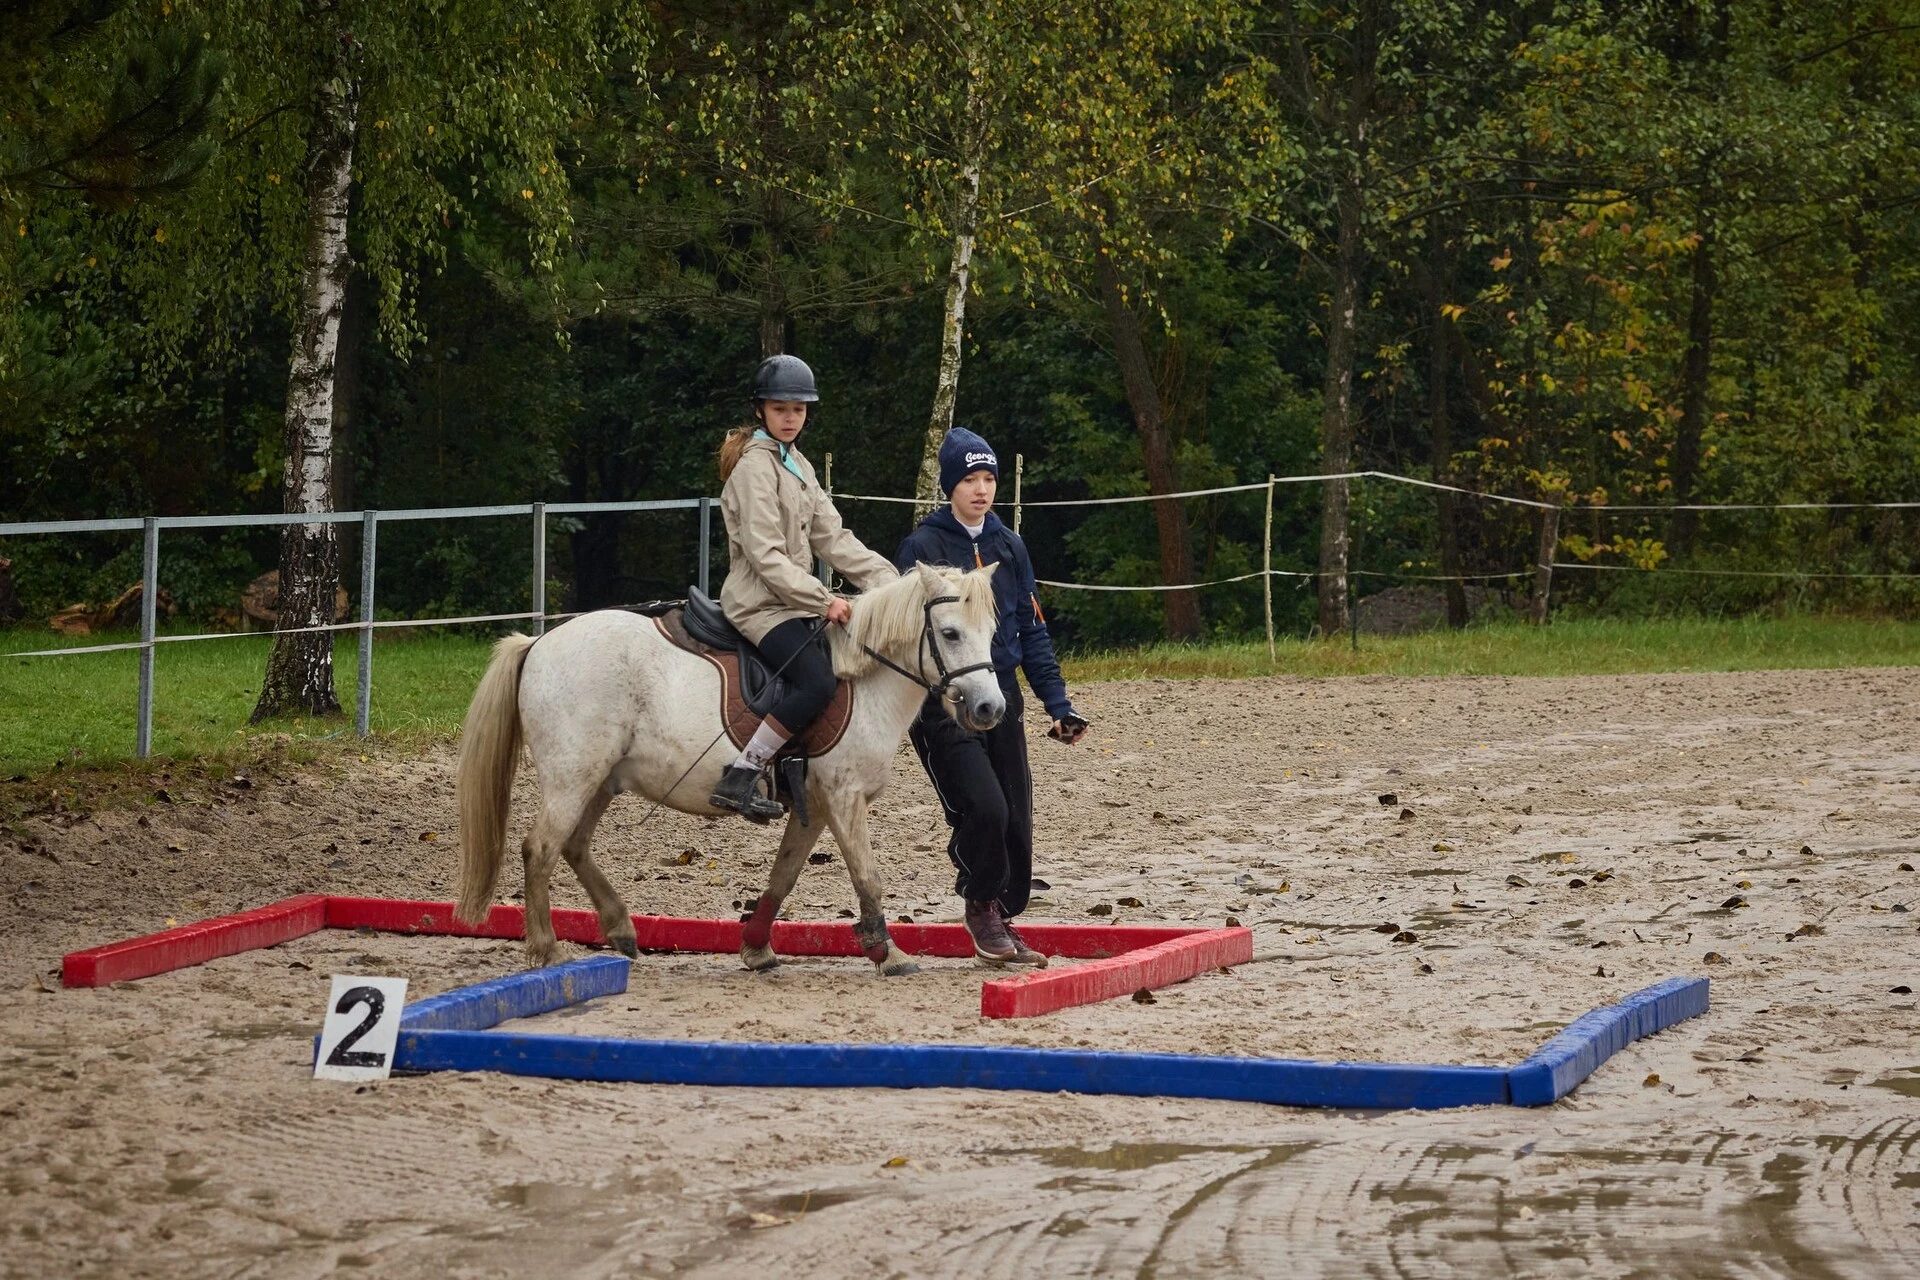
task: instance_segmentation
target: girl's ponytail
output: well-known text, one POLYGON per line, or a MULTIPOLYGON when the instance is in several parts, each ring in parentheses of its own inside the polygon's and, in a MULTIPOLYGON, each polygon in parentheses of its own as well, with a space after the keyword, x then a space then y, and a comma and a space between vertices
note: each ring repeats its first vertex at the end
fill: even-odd
POLYGON ((723 485, 727 482, 749 444, 757 427, 756 422, 739 426, 729 431, 719 446, 717 461, 719 477, 723 485))

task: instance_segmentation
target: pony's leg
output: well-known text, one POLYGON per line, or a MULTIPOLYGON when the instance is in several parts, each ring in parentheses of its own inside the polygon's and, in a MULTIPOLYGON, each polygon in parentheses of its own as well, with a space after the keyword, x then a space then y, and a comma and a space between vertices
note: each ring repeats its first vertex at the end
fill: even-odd
POLYGON ((525 873, 525 950, 529 967, 540 967, 553 962, 558 945, 552 924, 549 888, 553 869, 585 814, 593 809, 595 789, 578 795, 543 793, 540 812, 523 843, 522 854, 525 873))
POLYGON ((780 962, 770 946, 771 927, 784 900, 790 894, 806 861, 806 857, 818 840, 821 830, 818 824, 803 827, 796 816, 790 814, 769 879, 768 886, 755 904, 752 915, 742 926, 742 960, 751 971, 767 971, 777 966, 780 962))
POLYGON ((919 965, 892 943, 884 915, 882 882, 874 863, 867 828, 867 796, 841 797, 841 802, 822 805, 843 857, 858 900, 859 916, 854 929, 864 952, 884 976, 901 976, 919 972, 919 965))
POLYGON ((612 801, 612 795, 603 787, 595 790, 561 852, 587 892, 596 909, 601 930, 609 945, 630 958, 637 958, 636 938, 631 916, 617 891, 591 857, 590 846, 597 824, 612 801))

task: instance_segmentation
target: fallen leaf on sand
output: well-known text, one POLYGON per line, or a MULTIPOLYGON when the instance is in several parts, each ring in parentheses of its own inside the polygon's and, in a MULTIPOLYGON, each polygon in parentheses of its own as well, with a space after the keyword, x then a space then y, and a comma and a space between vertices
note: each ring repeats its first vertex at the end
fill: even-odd
POLYGON ((432 831, 425 831, 420 834, 419 839, 422 842, 437 842, 438 836, 436 832, 432 831))
POLYGON ((1116 904, 1123 907, 1134 908, 1139 908, 1143 906, 1142 901, 1135 897, 1124 897, 1116 900, 1116 904))
POLYGON ((1661 1082, 1661 1077, 1656 1073, 1649 1073, 1643 1081, 1643 1087, 1657 1087, 1661 1082))
POLYGON ((1716 951, 1709 951, 1703 958, 1703 963, 1711 965, 1719 965, 1731 963, 1728 959, 1716 951))
POLYGON ((762 1229, 789 1224, 791 1219, 761 1212, 754 1212, 749 1215, 748 1222, 750 1229, 762 1229))
POLYGON ((1093 906, 1087 909, 1088 915, 1101 916, 1107 916, 1112 914, 1112 904, 1101 903, 1093 906))
POLYGON ((1391 940, 1396 943, 1405 944, 1410 944, 1418 941, 1417 935, 1410 931, 1402 930, 1394 935, 1391 940))
POLYGON ((1734 895, 1720 904, 1720 909, 1727 910, 1734 910, 1749 907, 1748 903, 1742 896, 1734 895))
POLYGON ((1530 882, 1523 877, 1516 874, 1510 874, 1506 879, 1505 883, 1510 887, 1521 888, 1531 887, 1530 882))
POLYGON ((909 1162, 907 1157, 901 1156, 896 1156, 885 1161, 881 1167, 886 1168, 897 1168, 906 1166, 909 1162))
POLYGON ((1389 807, 1399 802, 1396 793, 1385 793, 1378 796, 1378 800, 1379 804, 1385 807, 1389 807))
POLYGON ((1400 932, 1400 926, 1394 923, 1385 923, 1373 927, 1373 932, 1391 935, 1400 932))
POLYGON ((1131 998, 1135 1004, 1148 1005, 1158 1003, 1156 998, 1151 990, 1143 987, 1135 992, 1131 998))

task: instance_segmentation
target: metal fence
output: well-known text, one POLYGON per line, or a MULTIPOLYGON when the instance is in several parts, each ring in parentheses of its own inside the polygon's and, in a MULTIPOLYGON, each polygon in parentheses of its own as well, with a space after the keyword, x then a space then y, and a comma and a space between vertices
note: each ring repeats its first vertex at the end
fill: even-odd
MULTIPOLYGON (((676 510, 699 512, 697 586, 709 591, 713 497, 649 501, 523 504, 284 515, 145 517, 93 520, 0 523, 0 536, 141 531, 144 536, 140 641, 33 651, 8 656, 57 656, 125 650, 140 650, 136 750, 143 759, 151 754, 154 652, 160 643, 223 639, 232 633, 162 637, 155 634, 160 532, 164 529, 200 529, 321 523, 361 525, 362 588, 360 621, 291 630, 359 632, 356 733, 369 736, 373 631, 385 627, 413 627, 501 621, 530 621, 535 634, 544 633, 546 621, 575 616, 546 612, 546 516, 676 510), (531 607, 527 612, 459 617, 374 621, 377 527, 384 522, 530 515, 533 553, 531 607)), ((1201 589, 1262 578, 1269 654, 1275 648, 1272 585, 1275 578, 1311 579, 1321 575, 1315 570, 1284 570, 1273 567, 1272 505, 1277 486, 1338 481, 1383 481, 1541 512, 1538 548, 1530 564, 1512 571, 1462 575, 1370 571, 1348 566, 1341 576, 1417 581, 1532 579, 1532 617, 1544 623, 1555 570, 1607 570, 1732 577, 1913 580, 1920 574, 1826 572, 1815 570, 1640 569, 1630 566, 1559 560, 1556 555, 1561 514, 1572 509, 1553 501, 1484 492, 1374 470, 1267 477, 1266 481, 1172 494, 1029 501, 1023 496, 1024 459, 1016 455, 1012 510, 1014 530, 1019 531, 1024 507, 1100 506, 1264 491, 1266 511, 1261 569, 1209 582, 1123 585, 1040 580, 1041 585, 1064 590, 1151 592, 1201 589)), ((1864 502, 1858 503, 1694 504, 1685 507, 1607 506, 1593 509, 1608 512, 1640 512, 1754 510, 1905 509, 1920 507, 1917 502, 1864 502)), ((833 493, 831 453, 825 455, 825 489, 839 501, 925 506, 920 498, 833 493)), ((829 568, 821 562, 817 572, 829 581, 829 568)), ((1357 610, 1349 609, 1350 623, 1357 627, 1357 610)))
POLYGON ((713 498, 698 498, 621 502, 526 503, 467 507, 286 514, 155 517, 0 523, 0 537, 78 533, 142 532, 140 641, 35 651, 12 656, 58 656, 126 650, 140 651, 135 751, 140 758, 151 756, 155 652, 159 643, 227 638, 218 634, 166 637, 156 636, 161 531, 172 530, 324 524, 358 524, 361 529, 360 621, 291 630, 323 632, 359 631, 356 731, 361 738, 369 735, 373 660, 373 634, 376 629, 525 619, 539 635, 550 618, 566 616, 546 612, 547 516, 692 509, 698 513, 697 585, 704 593, 709 585, 713 498), (466 617, 375 621, 378 526, 388 522, 514 516, 531 516, 532 557, 531 606, 527 612, 466 617))

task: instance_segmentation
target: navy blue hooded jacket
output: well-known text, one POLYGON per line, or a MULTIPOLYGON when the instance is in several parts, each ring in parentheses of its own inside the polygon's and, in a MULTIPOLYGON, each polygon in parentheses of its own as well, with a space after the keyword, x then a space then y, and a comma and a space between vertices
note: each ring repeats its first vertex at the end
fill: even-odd
POLYGON ((1025 670, 1030 687, 1043 704, 1049 718, 1057 720, 1074 713, 1045 622, 1037 603, 1035 579, 1026 546, 993 512, 989 511, 977 542, 945 506, 929 514, 903 542, 895 561, 903 573, 918 562, 965 569, 998 562, 1001 566, 991 578, 999 616, 990 654, 1002 686, 1012 686, 1016 668, 1025 670))

